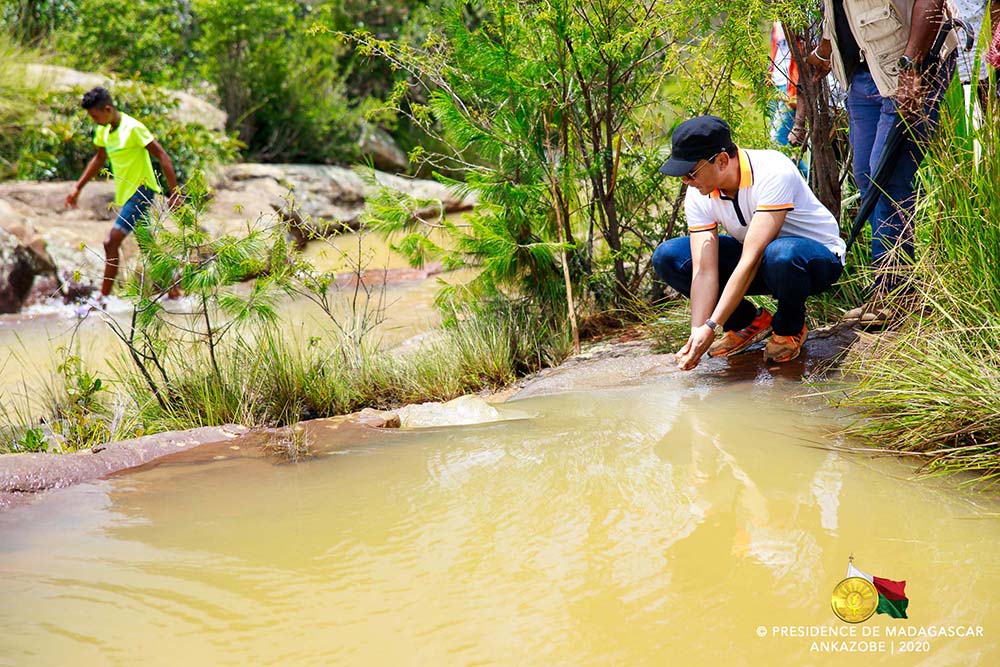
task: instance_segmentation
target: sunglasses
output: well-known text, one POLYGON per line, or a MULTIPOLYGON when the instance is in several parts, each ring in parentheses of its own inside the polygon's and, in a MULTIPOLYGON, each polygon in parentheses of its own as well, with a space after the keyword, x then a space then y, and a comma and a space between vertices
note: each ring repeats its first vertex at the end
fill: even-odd
POLYGON ((706 159, 706 162, 694 168, 682 176, 683 179, 688 180, 693 180, 698 172, 708 164, 712 164, 721 152, 720 152, 706 159))

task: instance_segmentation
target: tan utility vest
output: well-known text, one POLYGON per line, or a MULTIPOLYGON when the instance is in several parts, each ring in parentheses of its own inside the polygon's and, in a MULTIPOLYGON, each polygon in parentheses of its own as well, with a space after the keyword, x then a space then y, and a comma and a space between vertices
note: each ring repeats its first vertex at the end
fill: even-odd
MULTIPOLYGON (((910 0, 844 0, 844 9, 853 34, 859 46, 862 59, 867 63, 873 79, 882 97, 891 97, 896 94, 899 70, 896 62, 904 53, 909 37, 914 1, 910 0)), ((833 0, 824 0, 824 10, 823 37, 833 43, 832 66, 836 78, 846 90, 850 82, 846 81, 846 70, 837 45, 833 4, 833 0)), ((951 53, 958 45, 958 38, 953 30, 945 42, 941 54, 942 58, 951 53)), ((950 0, 944 0, 944 9, 947 16, 959 16, 950 0)), ((921 17, 917 20, 927 20, 921 17)))

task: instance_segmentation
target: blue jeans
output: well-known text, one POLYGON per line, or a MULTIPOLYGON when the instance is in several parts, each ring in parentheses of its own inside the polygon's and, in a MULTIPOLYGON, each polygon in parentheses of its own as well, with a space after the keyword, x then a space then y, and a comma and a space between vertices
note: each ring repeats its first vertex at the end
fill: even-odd
MULTIPOLYGON (((921 143, 928 139, 938 124, 940 103, 954 70, 955 59, 953 55, 940 65, 936 76, 932 76, 925 108, 927 119, 908 132, 880 197, 869 220, 872 230, 872 266, 876 271, 876 286, 891 290, 897 286, 898 271, 891 270, 902 261, 912 260, 914 256, 912 217, 915 203, 915 177, 923 155, 921 143)), ((846 103, 849 122, 849 138, 853 153, 853 173, 863 198, 871 186, 870 175, 881 155, 886 137, 897 116, 895 99, 881 97, 868 69, 856 71, 850 84, 846 103)))
MULTIPOLYGON (((806 298, 829 289, 842 273, 843 265, 835 254, 817 241, 799 237, 779 237, 765 248, 763 261, 747 292, 748 295, 772 294, 777 301, 777 309, 772 322, 774 333, 781 335, 797 335, 805 324, 806 298)), ((690 296, 692 277, 692 261, 689 237, 678 237, 662 243, 653 254, 652 264, 660 279, 685 296, 690 296)), ((719 296, 736 267, 744 246, 732 236, 719 235, 719 296)), ((726 330, 738 330, 750 325, 756 314, 756 308, 745 297, 723 325, 726 330)))
POLYGON ((789 145, 788 136, 794 125, 795 115, 795 111, 785 102, 781 100, 772 100, 769 104, 770 134, 772 140, 779 145, 784 146, 789 145))
POLYGON ((126 201, 115 220, 114 227, 120 230, 126 235, 134 231, 137 225, 143 223, 155 196, 155 192, 146 186, 140 186, 134 194, 126 201))

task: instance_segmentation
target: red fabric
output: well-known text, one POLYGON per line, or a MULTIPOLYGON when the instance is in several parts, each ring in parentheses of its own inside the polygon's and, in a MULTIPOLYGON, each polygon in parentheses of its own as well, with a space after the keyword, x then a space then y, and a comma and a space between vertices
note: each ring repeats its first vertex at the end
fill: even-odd
POLYGON ((992 42, 986 56, 987 62, 996 68, 1000 68, 1000 23, 995 28, 992 42))
MULTIPOLYGON (((794 103, 797 96, 797 85, 799 78, 798 66, 793 55, 789 64, 787 75, 789 82, 787 94, 789 102, 794 103)), ((774 71, 777 52, 779 22, 774 22, 771 36, 770 57, 769 74, 774 71)), ((785 37, 787 41, 787 33, 785 37)))
POLYGON ((900 600, 907 600, 905 593, 906 581, 895 581, 873 576, 873 582, 879 594, 883 595, 887 599, 895 601, 900 600))

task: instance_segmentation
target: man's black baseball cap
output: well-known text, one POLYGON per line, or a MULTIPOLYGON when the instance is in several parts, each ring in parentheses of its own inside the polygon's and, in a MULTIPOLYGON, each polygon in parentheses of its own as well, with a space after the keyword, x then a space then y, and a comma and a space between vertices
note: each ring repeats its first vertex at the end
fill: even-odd
POLYGON ((724 151, 729 151, 733 146, 730 127, 725 121, 715 116, 707 115, 693 118, 683 122, 672 133, 672 152, 670 157, 658 170, 665 175, 679 177, 691 171, 700 160, 710 158, 724 151))

